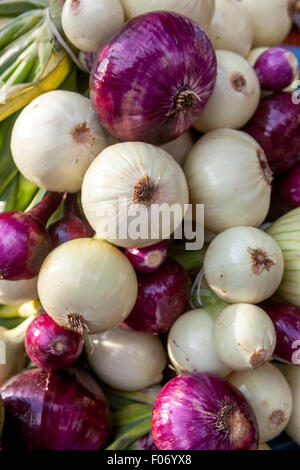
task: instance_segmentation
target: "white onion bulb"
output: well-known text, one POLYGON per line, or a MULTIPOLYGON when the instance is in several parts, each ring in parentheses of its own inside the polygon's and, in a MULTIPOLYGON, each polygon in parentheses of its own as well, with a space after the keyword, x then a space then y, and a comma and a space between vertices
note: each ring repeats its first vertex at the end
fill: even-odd
POLYGON ((140 390, 161 382, 162 378, 162 373, 166 365, 166 356, 160 340, 157 336, 142 333, 118 327, 110 331, 97 335, 93 335, 86 341, 87 359, 93 371, 103 382, 112 387, 124 391, 133 391, 140 390))
POLYGON ((71 43, 79 49, 88 52, 97 52, 109 38, 121 27, 124 22, 124 12, 119 0, 66 0, 63 7, 62 14, 62 26, 65 34, 71 43))
POLYGON ((276 46, 282 42, 286 37, 288 35, 291 28, 295 10, 296 0, 240 0, 246 8, 251 19, 253 28, 253 47, 276 46))
POLYGON ((222 49, 232 51, 242 56, 246 57, 251 49, 253 38, 253 31, 251 19, 244 5, 236 0, 215 0, 216 5, 215 12, 208 33, 209 38, 210 38, 215 49, 222 49))
POLYGON ((231 369, 224 364, 218 357, 213 342, 212 334, 214 320, 204 309, 196 309, 188 312, 180 316, 175 322, 169 331, 168 340, 168 353, 171 361, 174 367, 181 372, 198 372, 216 374, 224 377, 230 373, 231 369))
POLYGON ((123 321, 130 313, 135 303, 137 296, 137 282, 136 275, 131 264, 123 253, 115 247, 103 241, 85 238, 69 241, 59 246, 48 255, 41 268, 38 280, 38 292, 41 303, 46 312, 60 325, 82 333, 94 334, 112 329, 123 321))
POLYGON ((260 226, 265 219, 270 206, 272 174, 263 151, 257 142, 246 133, 230 129, 219 129, 211 132, 200 138, 189 154, 184 164, 184 168, 190 192, 191 204, 205 204, 205 226, 214 233, 219 233, 228 228, 241 225, 260 226))
POLYGON ((31 182, 50 191, 75 193, 80 190, 84 174, 94 158, 108 145, 108 138, 106 133, 100 125, 97 117, 92 108, 90 100, 75 92, 56 90, 44 94, 38 97, 25 107, 15 122, 12 134, 11 143, 12 155, 16 165, 22 174, 31 182))
POLYGON ((292 395, 293 403, 293 407, 291 417, 285 430, 289 437, 295 441, 300 446, 300 369, 299 365, 292 365, 276 364, 277 366, 284 375, 290 387, 292 395))
POLYGON ((220 50, 216 52, 218 67, 218 72, 216 84, 214 91, 198 120, 194 123, 194 127, 199 131, 205 133, 218 129, 226 128, 239 129, 245 125, 251 118, 257 109, 260 99, 261 90, 258 78, 254 70, 244 58, 237 54, 229 51, 220 50))
POLYGON ((191 131, 187 131, 176 139, 161 146, 161 148, 167 152, 176 160, 179 165, 183 166, 185 160, 188 154, 191 150, 196 140, 195 136, 191 131))
POLYGON ((20 305, 22 304, 38 298, 37 285, 37 277, 27 280, 10 281, 4 280, 0 280, 0 304, 11 305, 20 305))
POLYGON ((258 59, 262 53, 269 49, 268 47, 260 47, 252 49, 247 57, 247 60, 252 67, 254 67, 255 64, 258 59))
POLYGON ((125 13, 126 19, 130 19, 139 15, 156 10, 163 10, 172 11, 188 17, 195 21, 206 31, 207 31, 213 17, 215 9, 215 0, 190 0, 186 1, 180 0, 121 0, 125 13))
POLYGON ((226 379, 240 390, 252 407, 257 419, 258 425, 259 437, 261 441, 268 441, 278 436, 285 428, 291 415, 292 409, 292 396, 290 388, 282 373, 273 364, 267 364, 255 370, 247 372, 234 372, 226 379))
POLYGON ((230 303, 237 303, 241 302, 252 303, 258 303, 264 301, 274 294, 280 283, 283 275, 284 265, 283 256, 281 251, 274 239, 263 231, 252 227, 235 227, 225 231, 217 236, 210 244, 205 255, 204 264, 205 277, 211 289, 222 299, 230 303))
POLYGON ((188 204, 189 199, 187 183, 183 171, 177 162, 166 152, 158 147, 139 142, 128 142, 117 144, 107 148, 96 158, 85 175, 82 188, 82 203, 84 212, 89 222, 100 238, 106 239, 120 247, 133 248, 152 245, 159 240, 168 238, 175 230, 182 221, 185 211, 184 204, 188 204), (166 217, 156 218, 152 210, 153 204, 159 205, 164 204, 168 207, 175 205, 177 209, 174 217, 166 217))
POLYGON ((241 303, 228 306, 221 312, 215 321, 213 331, 213 339, 216 350, 220 360, 233 370, 238 371, 244 371, 258 368, 270 360, 276 345, 276 334, 274 326, 270 318, 261 308, 250 304, 241 303))

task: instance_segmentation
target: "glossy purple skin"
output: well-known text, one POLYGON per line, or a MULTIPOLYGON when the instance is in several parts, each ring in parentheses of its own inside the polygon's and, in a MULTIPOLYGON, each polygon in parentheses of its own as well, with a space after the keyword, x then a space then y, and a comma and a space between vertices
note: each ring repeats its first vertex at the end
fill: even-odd
POLYGON ((248 133, 261 145, 267 157, 269 165, 275 174, 279 174, 291 168, 297 160, 300 154, 300 104, 293 104, 291 93, 279 93, 263 98, 256 112, 244 129, 248 133))
POLYGON ((49 372, 38 369, 25 370, 25 371, 9 380, 0 388, 0 392, 5 405, 5 423, 3 435, 3 448, 9 450, 23 449, 30 450, 97 450, 103 448, 110 437, 112 429, 111 415, 107 400, 100 387, 90 375, 83 371, 74 369, 57 372, 49 372))
POLYGON ((274 355, 279 359, 288 362, 288 363, 300 366, 300 309, 292 305, 279 302, 273 300, 269 300, 261 304, 261 308, 269 315, 274 324, 276 332, 276 338, 277 340, 274 355))
POLYGON ((151 246, 143 248, 125 249, 125 254, 132 264, 136 272, 144 274, 146 273, 155 272, 163 264, 167 257, 168 244, 164 241, 163 241, 151 246))
POLYGON ((216 56, 211 43, 203 30, 193 21, 175 13, 159 11, 139 16, 126 23, 100 50, 93 66, 90 82, 92 104, 102 124, 118 141, 141 141, 159 145, 175 139, 185 132, 196 120, 213 92, 217 74, 216 56), (189 108, 170 115, 176 95, 186 86, 199 97, 189 108))
POLYGON ((300 207, 300 164, 298 164, 285 175, 284 175, 278 185, 277 192, 277 196, 280 201, 281 202, 290 209, 294 209, 295 208, 300 207))
POLYGON ((254 68, 258 76, 262 88, 266 90, 278 92, 288 87, 292 82, 295 76, 293 67, 292 66, 293 61, 297 63, 296 57, 289 51, 281 47, 275 47, 267 50, 260 55, 255 64, 254 68))
POLYGON ((158 271, 148 274, 142 274, 138 275, 138 295, 136 303, 132 311, 123 324, 124 325, 134 330, 146 333, 155 334, 161 334, 168 331, 177 318, 185 311, 190 294, 191 286, 191 281, 187 272, 175 261, 168 258, 158 271))
POLYGON ((257 448, 258 442, 258 429, 255 414, 243 395, 233 386, 222 378, 206 374, 186 374, 172 379, 165 385, 158 396, 154 405, 152 419, 152 431, 155 444, 159 450, 253 450, 257 448), (232 409, 232 413, 237 412, 242 415, 246 423, 243 436, 236 437, 235 444, 231 438, 232 425, 227 430, 218 428, 220 410, 225 406, 232 409))
POLYGON ((74 363, 81 353, 83 349, 83 340, 81 335, 73 331, 65 329, 56 323, 47 313, 43 313, 34 319, 29 326, 26 332, 25 341, 25 348, 27 354, 33 363, 42 369, 50 371, 60 370, 74 363))

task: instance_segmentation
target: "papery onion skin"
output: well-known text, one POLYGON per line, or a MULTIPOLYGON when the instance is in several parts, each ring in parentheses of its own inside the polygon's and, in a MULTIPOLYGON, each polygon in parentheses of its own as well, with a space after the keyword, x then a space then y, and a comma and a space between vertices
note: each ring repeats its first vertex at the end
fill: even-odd
POLYGON ((282 176, 282 179, 278 183, 276 190, 276 196, 280 202, 286 206, 290 209, 294 209, 295 208, 300 207, 300 164, 298 164, 293 168, 289 172, 282 176))
POLYGON ((202 29, 193 21, 174 13, 160 11, 139 16, 126 23, 106 44, 100 51, 92 69, 90 83, 92 104, 103 126, 117 139, 123 141, 140 141, 160 145, 175 139, 185 132, 199 116, 214 89, 216 77, 216 60, 214 51, 208 38, 202 29))
POLYGON ((34 300, 38 298, 37 285, 37 277, 27 280, 11 281, 0 280, 0 304, 9 305, 21 305, 26 302, 34 300))
POLYGON ((161 146, 161 148, 168 152, 182 167, 188 154, 191 150, 197 139, 197 133, 191 129, 180 136, 176 139, 161 146))
POLYGON ((175 261, 169 258, 157 271, 151 274, 138 275, 138 295, 136 303, 132 311, 123 324, 134 330, 151 334, 162 334, 169 330, 176 319, 184 312, 187 305, 191 289, 191 281, 187 272, 175 261))
POLYGON ((296 77, 299 66, 296 56, 291 52, 281 47, 275 47, 269 49, 261 54, 255 63, 254 68, 257 74, 263 89, 278 92, 283 90, 289 86, 296 77))
POLYGON ((276 174, 282 173, 292 167, 296 162, 300 153, 300 122, 299 118, 300 110, 300 104, 294 104, 292 100, 292 94, 282 92, 263 98, 256 112, 244 129, 248 133, 260 144, 265 153, 272 171, 276 174))
POLYGON ((188 374, 172 378, 163 388, 155 401, 152 418, 152 431, 155 444, 159 450, 256 450, 258 443, 258 434, 256 418, 252 409, 244 397, 237 389, 220 377, 204 374, 188 374))
POLYGON ((125 254, 129 260, 132 264, 136 272, 144 274, 154 272, 161 267, 167 257, 167 253, 168 245, 164 240, 158 243, 149 247, 141 248, 126 249, 125 254))
POLYGON ((83 341, 82 336, 75 332, 66 329, 55 323, 47 313, 43 313, 33 320, 26 331, 25 342, 26 353, 34 364, 44 370, 50 371, 54 371, 62 369, 74 363, 81 353, 83 349, 83 341))
POLYGON ((6 419, 3 437, 3 449, 50 450, 97 450, 103 448, 111 434, 112 427, 111 416, 107 400, 100 387, 90 375, 83 371, 77 370, 58 372, 49 372, 38 369, 26 370, 9 380, 1 387, 0 392, 5 404, 6 419))

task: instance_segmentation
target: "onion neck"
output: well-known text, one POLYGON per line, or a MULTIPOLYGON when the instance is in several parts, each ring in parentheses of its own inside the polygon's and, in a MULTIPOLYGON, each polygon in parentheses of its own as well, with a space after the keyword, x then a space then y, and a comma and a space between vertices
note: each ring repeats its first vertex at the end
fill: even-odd
POLYGON ((259 163, 260 169, 264 179, 266 181, 267 185, 271 187, 271 184, 273 180, 273 174, 268 163, 268 161, 264 152, 261 148, 257 148, 256 152, 259 163))
POLYGON ((156 196, 157 196, 158 186, 148 175, 145 175, 137 182, 134 188, 134 203, 138 204, 142 204, 148 206, 155 202, 156 196))
POLYGON ((41 201, 27 213, 38 219, 45 225, 50 217, 55 211, 61 203, 62 197, 62 193, 47 192, 42 201, 41 201))
POLYGON ((193 91, 188 87, 184 86, 185 87, 181 87, 175 95, 173 99, 173 104, 171 109, 168 114, 168 116, 182 112, 187 110, 191 108, 197 101, 201 101, 201 98, 193 91))
POLYGON ((252 442, 253 438, 253 431, 251 423, 249 421, 240 410, 233 405, 229 404, 225 404, 220 410, 217 417, 216 427, 219 431, 223 432, 228 435, 229 438, 238 450, 246 447, 252 442))

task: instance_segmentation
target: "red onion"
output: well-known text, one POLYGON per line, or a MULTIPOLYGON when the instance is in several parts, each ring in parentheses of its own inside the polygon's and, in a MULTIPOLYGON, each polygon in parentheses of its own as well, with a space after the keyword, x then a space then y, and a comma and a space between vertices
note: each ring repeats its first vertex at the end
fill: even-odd
POLYGON ((281 180, 278 184, 276 191, 276 195, 279 201, 286 206, 287 206, 288 210, 296 208, 300 206, 300 163, 293 168, 285 175, 284 174, 281 180))
POLYGON ((103 126, 118 140, 129 141, 141 141, 159 145, 175 139, 185 132, 196 120, 213 92, 217 73, 216 57, 211 42, 199 25, 192 20, 175 13, 164 11, 158 11, 135 17, 125 24, 101 49, 93 65, 90 83, 92 104, 103 126))
POLYGON ((61 369, 74 363, 81 353, 83 349, 83 340, 81 335, 73 331, 64 328, 55 323, 53 319, 45 312, 34 319, 29 326, 26 332, 25 343, 25 347, 27 354, 33 363, 44 370, 53 371, 61 369))
POLYGON ((100 387, 90 375, 83 371, 74 369, 57 372, 48 372, 37 369, 31 369, 13 377, 0 388, 0 392, 5 405, 5 423, 3 435, 3 448, 10 450, 22 449, 31 450, 97 450, 103 448, 110 436, 112 428, 111 417, 108 403, 100 387))
POLYGON ((300 347, 300 308, 289 304, 287 304, 272 300, 268 300, 260 306, 267 312, 274 324, 275 328, 277 341, 274 355, 280 360, 296 365, 300 365, 299 360, 295 360, 296 355, 299 356, 298 351, 300 347))
POLYGON ((50 250, 50 240, 45 225, 50 216, 60 204, 62 195, 57 193, 47 193, 43 200, 29 211, 25 213, 19 212, 5 212, 0 215, 0 279, 11 280, 31 279, 37 275, 44 260, 50 250))
POLYGON ((154 245, 148 247, 140 248, 126 249, 125 254, 132 264, 136 272, 141 273, 148 273, 156 271, 163 263, 167 257, 167 253, 168 245, 164 240, 154 245))
POLYGON ((292 99, 292 95, 288 93, 279 93, 263 98, 256 112, 244 129, 248 133, 255 138, 257 142, 261 145, 266 154, 270 167, 275 174, 281 173, 292 167, 298 158, 300 151, 300 104, 293 104, 292 99))
POLYGON ((268 49, 260 55, 255 64, 254 68, 257 74, 263 89, 278 92, 283 90, 289 86, 295 78, 298 71, 298 63, 297 59, 293 53, 281 47, 275 47, 268 49))
POLYGON ((155 334, 161 334, 167 331, 181 314, 184 313, 189 297, 191 288, 191 282, 188 274, 178 263, 171 259, 167 259, 160 269, 152 273, 138 275, 138 295, 136 303, 132 311, 123 324, 130 328, 141 332, 155 334))
POLYGON ((80 213, 77 201, 77 194, 68 194, 64 203, 63 215, 62 219, 55 223, 51 225, 48 229, 51 239, 52 245, 54 248, 63 243, 73 239, 79 238, 92 237, 94 234, 94 232, 87 221, 80 213))
POLYGON ((172 379, 165 385, 155 401, 152 418, 152 431, 155 444, 159 450, 250 450, 257 449, 258 441, 258 431, 256 418, 252 409, 242 394, 232 385, 220 377, 204 374, 186 374, 172 379))

